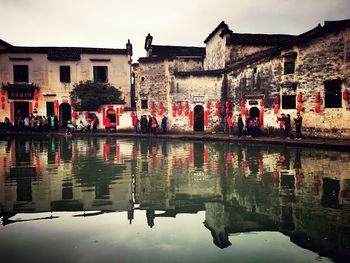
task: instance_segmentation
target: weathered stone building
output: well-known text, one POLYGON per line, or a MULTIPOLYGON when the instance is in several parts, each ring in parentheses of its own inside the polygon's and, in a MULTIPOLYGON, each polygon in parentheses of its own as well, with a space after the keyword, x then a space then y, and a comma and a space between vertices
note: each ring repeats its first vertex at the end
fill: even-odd
MULTIPOLYGON (((61 125, 63 125, 75 115, 72 116, 72 104, 69 97, 69 93, 72 89, 74 84, 80 81, 89 80, 100 82, 109 82, 114 86, 121 90, 127 106, 131 106, 131 67, 132 45, 128 42, 125 49, 92 48, 72 47, 28 47, 14 46, 4 41, 0 40, 0 79, 1 87, 0 118, 2 122, 5 117, 10 117, 11 121, 13 122, 18 111, 23 118, 33 112, 37 112, 38 115, 46 116, 54 114, 58 116, 61 125)), ((99 114, 100 120, 106 117, 99 114)))
POLYGON ((171 129, 190 132, 195 131, 211 132, 222 128, 225 116, 231 113, 235 116, 239 113, 258 117, 265 132, 278 128, 277 115, 282 113, 290 114, 293 119, 298 111, 302 113, 304 130, 310 135, 337 137, 350 137, 349 76, 350 19, 340 21, 326 21, 323 26, 319 25, 313 29, 300 35, 243 34, 232 32, 224 22, 220 23, 205 40, 206 48, 181 47, 152 45, 152 36, 146 36, 145 48, 148 56, 140 59, 136 69, 135 82, 138 112, 142 114, 155 113, 158 117, 168 111, 171 129))

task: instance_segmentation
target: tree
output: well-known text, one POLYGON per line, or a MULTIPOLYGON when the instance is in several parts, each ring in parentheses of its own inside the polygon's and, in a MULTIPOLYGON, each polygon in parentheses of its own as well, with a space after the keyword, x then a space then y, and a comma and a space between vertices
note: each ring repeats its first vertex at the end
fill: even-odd
POLYGON ((90 80, 85 81, 81 81, 78 83, 74 84, 73 89, 70 93, 71 100, 76 102, 76 106, 78 110, 94 111, 97 110, 100 105, 104 104, 108 104, 125 103, 125 101, 121 99, 122 92, 109 83, 103 83, 93 82, 90 80))

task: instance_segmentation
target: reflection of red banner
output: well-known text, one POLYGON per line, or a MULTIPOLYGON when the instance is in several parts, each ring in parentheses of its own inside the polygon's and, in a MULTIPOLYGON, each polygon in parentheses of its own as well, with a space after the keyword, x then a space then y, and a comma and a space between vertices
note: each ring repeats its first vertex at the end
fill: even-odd
POLYGON ((194 158, 193 153, 193 145, 190 146, 189 155, 189 160, 192 164, 193 162, 193 156, 194 158))

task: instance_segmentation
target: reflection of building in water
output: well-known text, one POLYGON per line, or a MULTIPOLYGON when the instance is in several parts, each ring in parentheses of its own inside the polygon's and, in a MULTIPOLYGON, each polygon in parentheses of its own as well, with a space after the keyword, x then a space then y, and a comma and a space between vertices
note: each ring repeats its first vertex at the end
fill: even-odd
POLYGON ((93 140, 87 142, 84 140, 49 137, 42 140, 22 140, 18 139, 12 142, 7 152, 1 152, 1 158, 6 161, 2 165, 7 167, 2 171, 0 180, 0 203, 3 211, 20 212, 61 211, 94 210, 123 211, 129 209, 131 193, 130 183, 131 179, 129 165, 125 164, 122 158, 119 147, 115 140, 111 141, 93 140), (106 152, 107 144, 109 145, 108 153, 106 152))
POLYGON ((68 139, 51 137, 39 140, 17 140, 12 142, 9 147, 0 147, 1 160, 0 195, 1 213, 51 211, 80 211, 84 210, 111 211, 127 211, 127 217, 131 224, 134 219, 134 209, 146 210, 145 219, 150 227, 157 227, 157 217, 174 217, 179 213, 194 213, 205 210, 205 220, 204 225, 210 232, 217 247, 225 248, 231 245, 229 238, 232 234, 250 231, 279 231, 291 237, 292 241, 299 245, 313 250, 323 255, 348 255, 350 224, 345 220, 349 202, 350 179, 346 171, 350 170, 349 154, 303 148, 269 147, 220 143, 186 143, 178 142, 170 143, 155 140, 121 141, 111 138, 68 139))

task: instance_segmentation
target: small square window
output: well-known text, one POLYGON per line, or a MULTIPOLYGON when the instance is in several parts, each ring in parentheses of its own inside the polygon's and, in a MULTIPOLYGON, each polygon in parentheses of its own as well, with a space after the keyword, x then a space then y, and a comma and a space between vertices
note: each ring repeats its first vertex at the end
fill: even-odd
POLYGON ((283 95, 282 98, 282 109, 296 109, 296 95, 283 95))
POLYGON ((285 76, 287 74, 294 74, 295 68, 295 61, 286 61, 284 64, 284 72, 285 76))
POLYGON ((28 73, 28 65, 13 65, 13 78, 14 82, 23 82, 27 83, 29 82, 28 73))
POLYGON ((107 66, 94 66, 93 69, 94 78, 94 82, 104 82, 102 83, 108 82, 108 71, 107 66))
POLYGON ((60 66, 60 82, 63 83, 70 83, 70 66, 60 66))
POLYGON ((148 100, 143 100, 145 99, 141 100, 141 109, 148 109, 148 100))

